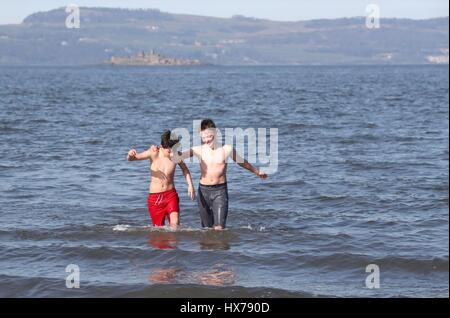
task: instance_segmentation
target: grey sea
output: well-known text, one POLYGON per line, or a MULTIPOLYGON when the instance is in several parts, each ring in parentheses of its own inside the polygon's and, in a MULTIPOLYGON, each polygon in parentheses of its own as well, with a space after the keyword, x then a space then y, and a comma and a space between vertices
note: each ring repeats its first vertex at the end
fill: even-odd
MULTIPOLYGON (((98 67, 0 67, 0 297, 449 297, 449 66, 375 66, 221 67, 217 66, 150 68, 98 67), (147 162, 126 162, 126 153, 132 147, 141 151, 158 142, 163 129, 184 127, 194 135, 193 120, 212 117, 220 128, 278 128, 278 171, 263 181, 232 163, 228 169, 230 209, 226 231, 202 230, 196 203, 189 200, 181 171, 176 172, 176 185, 181 199, 181 227, 176 232, 166 228, 152 228, 147 209, 149 166, 147 162), (71 288, 70 263, 79 269, 79 288, 71 288), (379 270, 379 288, 372 288, 376 273, 366 272, 371 263, 379 270)), ((197 185, 199 178, 198 163, 188 163, 197 185)))

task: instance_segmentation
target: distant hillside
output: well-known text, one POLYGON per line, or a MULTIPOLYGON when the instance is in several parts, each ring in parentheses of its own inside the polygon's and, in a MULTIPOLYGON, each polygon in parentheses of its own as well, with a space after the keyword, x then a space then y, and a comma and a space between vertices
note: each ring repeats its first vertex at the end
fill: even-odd
POLYGON ((237 16, 230 19, 165 13, 158 10, 137 10, 94 8, 81 8, 81 29, 66 29, 65 22, 67 15, 63 7, 52 11, 35 13, 26 18, 20 25, 0 25, 0 65, 74 65, 99 64, 115 56, 132 56, 142 51, 156 50, 167 56, 183 59, 196 59, 208 63, 228 65, 305 64, 407 64, 448 63, 449 17, 424 20, 392 19, 381 19, 381 29, 366 29, 364 17, 329 20, 317 20, 293 22, 281 22, 237 16))

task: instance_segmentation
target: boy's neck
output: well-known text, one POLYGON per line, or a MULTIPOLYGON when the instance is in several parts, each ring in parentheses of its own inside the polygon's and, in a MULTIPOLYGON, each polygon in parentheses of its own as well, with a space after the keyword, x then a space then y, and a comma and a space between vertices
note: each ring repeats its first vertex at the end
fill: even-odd
POLYGON ((221 147, 222 145, 217 142, 214 142, 210 144, 205 144, 205 146, 206 146, 212 150, 215 150, 221 147))
POLYGON ((170 158, 170 156, 165 154, 163 151, 160 151, 158 155, 160 159, 161 158, 170 158))

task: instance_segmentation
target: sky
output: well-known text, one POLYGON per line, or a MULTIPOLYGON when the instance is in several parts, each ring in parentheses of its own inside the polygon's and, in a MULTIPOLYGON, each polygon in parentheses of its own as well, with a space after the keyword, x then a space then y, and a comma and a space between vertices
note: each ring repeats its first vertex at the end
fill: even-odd
POLYGON ((20 23, 27 15, 40 11, 45 11, 73 4, 80 6, 99 7, 146 8, 153 8, 172 13, 181 13, 222 17, 229 17, 236 15, 284 21, 293 21, 326 18, 339 18, 366 15, 366 6, 373 3, 379 5, 380 11, 380 17, 387 17, 422 19, 449 16, 449 0, 126 0, 11 0, 1 0, 0 5, 0 24, 20 23))

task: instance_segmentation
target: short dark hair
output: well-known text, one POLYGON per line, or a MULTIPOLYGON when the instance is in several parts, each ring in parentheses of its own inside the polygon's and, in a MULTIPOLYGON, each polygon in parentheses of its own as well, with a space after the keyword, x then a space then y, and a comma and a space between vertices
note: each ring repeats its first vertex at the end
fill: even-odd
POLYGON ((164 149, 168 149, 173 147, 180 142, 180 141, 179 137, 175 136, 170 130, 166 130, 161 136, 161 145, 164 149))
POLYGON ((213 120, 209 119, 204 119, 203 121, 202 119, 201 126, 201 131, 202 131, 212 128, 216 128, 216 126, 213 120))

